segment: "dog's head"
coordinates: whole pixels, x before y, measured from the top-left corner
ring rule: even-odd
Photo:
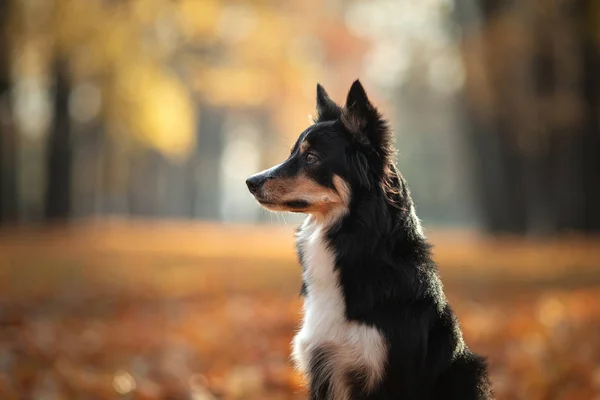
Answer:
[[[348,209],[352,196],[358,193],[367,193],[388,184],[386,177],[391,170],[392,134],[376,109],[370,102],[362,85],[357,79],[353,84],[348,94],[345,106],[341,107],[332,101],[322,86],[317,84],[317,116],[313,124],[302,132],[291,150],[290,156],[282,163],[252,176],[246,182],[249,190],[263,207],[276,211],[289,211],[311,214],[321,217]]]

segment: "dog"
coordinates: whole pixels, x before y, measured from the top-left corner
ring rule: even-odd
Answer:
[[[247,187],[259,204],[268,210],[301,213],[308,215],[297,232],[297,251],[303,274],[302,294],[304,302],[303,325],[293,340],[292,357],[298,369],[305,375],[311,400],[440,399],[480,400],[493,398],[485,359],[471,352],[465,343],[458,321],[444,294],[442,284],[405,181],[394,165],[393,134],[386,121],[369,99],[359,80],[352,84],[343,107],[333,102],[321,84],[317,86],[317,114],[312,125],[301,133],[285,162],[247,178]]]

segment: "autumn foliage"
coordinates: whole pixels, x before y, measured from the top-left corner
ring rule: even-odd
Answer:
[[[302,381],[289,363],[289,344],[299,323],[301,303],[298,297],[299,268],[295,265],[290,229],[199,226],[193,228],[144,225],[136,227],[118,225],[99,228],[80,227],[45,231],[4,232],[0,237],[0,279],[3,296],[0,311],[0,398],[5,399],[250,399],[305,399]],[[496,285],[482,273],[477,282],[466,278],[470,270],[465,264],[465,280],[458,267],[444,268],[446,258],[453,263],[440,235],[435,235],[440,245],[436,255],[445,276],[447,293],[462,323],[466,340],[472,349],[489,357],[492,379],[498,399],[595,399],[600,393],[600,289],[589,275],[571,289],[558,282],[507,281]],[[524,257],[521,265],[506,266],[506,270],[535,268]],[[515,252],[504,244],[504,257]],[[238,250],[230,252],[233,241]],[[271,252],[267,243],[275,244]]]

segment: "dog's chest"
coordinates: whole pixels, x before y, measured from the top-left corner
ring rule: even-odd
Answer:
[[[344,376],[351,372],[359,372],[366,377],[365,386],[373,386],[382,375],[386,356],[385,340],[376,328],[347,320],[345,316],[345,302],[339,279],[339,272],[335,267],[335,259],[323,236],[323,228],[307,220],[298,234],[298,247],[301,252],[304,270],[304,279],[307,286],[307,291],[304,301],[304,315],[302,327],[294,339],[293,357],[299,369],[313,379],[329,379],[336,383],[329,389],[333,392],[331,399],[345,399],[348,395],[348,388],[343,384]],[[325,367],[319,366],[322,376],[317,377],[311,376],[311,360],[315,354],[327,353]]]
[[[335,268],[335,261],[332,253],[323,239],[320,227],[315,227],[302,233],[298,240],[301,240],[300,247],[303,253],[304,278],[308,291],[304,301],[304,316],[302,332],[313,340],[320,340],[335,341],[342,340],[345,333],[347,322],[345,318],[345,302],[339,282],[339,273]]]

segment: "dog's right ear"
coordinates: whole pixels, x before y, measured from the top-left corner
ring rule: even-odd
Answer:
[[[317,84],[317,101],[316,105],[317,117],[315,121],[316,122],[332,121],[338,119],[341,114],[341,108],[333,101],[331,99],[321,84]]]

